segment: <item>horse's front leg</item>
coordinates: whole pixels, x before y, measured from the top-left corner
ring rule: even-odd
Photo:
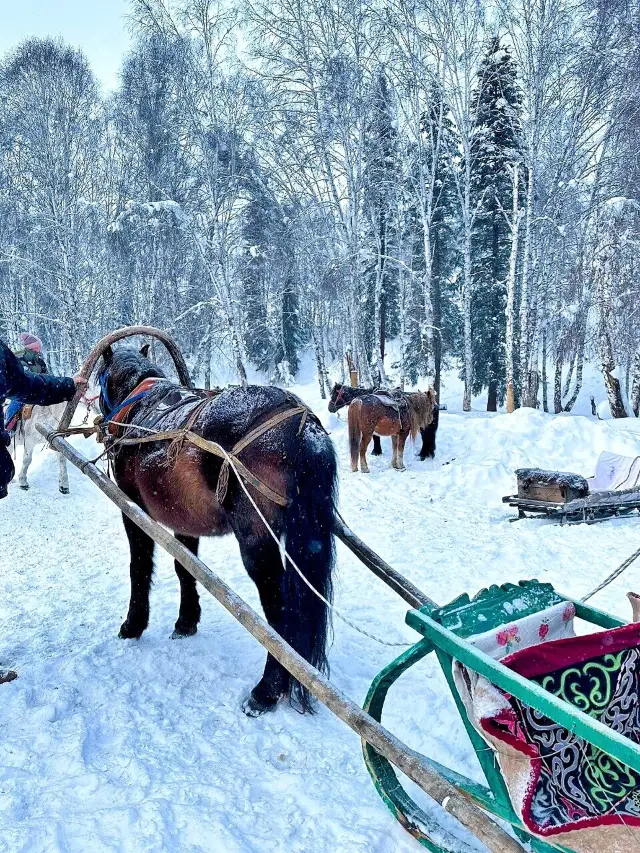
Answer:
[[[372,456],[381,456],[383,453],[382,449],[380,436],[373,434],[373,445]]]
[[[176,560],[175,565],[175,570],[180,583],[181,595],[179,614],[172,636],[175,639],[195,635],[200,620],[201,610],[195,578]],[[181,535],[175,534],[175,538],[195,555],[198,555],[199,539]]]
[[[18,483],[19,481],[19,487],[23,490],[28,490],[29,488],[27,477],[28,470],[32,460],[34,445],[31,443],[27,444],[27,440],[25,437],[22,467],[19,476]]]
[[[62,453],[58,453],[59,475],[59,491],[63,494],[69,494],[69,484],[66,460]]]
[[[123,515],[123,520],[130,547],[130,569],[131,591],[129,608],[127,618],[120,628],[119,637],[125,639],[138,639],[147,627],[149,618],[149,594],[153,571],[154,541],[129,519]]]

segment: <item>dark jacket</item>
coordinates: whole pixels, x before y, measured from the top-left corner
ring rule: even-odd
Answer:
[[[6,496],[6,486],[13,476],[13,464],[6,448],[9,443],[9,437],[4,428],[4,415],[3,404],[6,397],[16,398],[25,403],[45,406],[52,405],[70,400],[75,395],[75,387],[72,379],[32,373],[25,370],[11,350],[0,339],[0,498]]]

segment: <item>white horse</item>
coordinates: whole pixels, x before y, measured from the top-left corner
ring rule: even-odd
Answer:
[[[68,403],[63,402],[52,406],[33,406],[31,415],[28,419],[19,421],[16,433],[16,443],[23,443],[24,451],[21,471],[18,476],[19,487],[24,490],[29,490],[27,475],[32,460],[34,448],[46,440],[35,427],[39,423],[58,424]],[[69,494],[69,484],[66,459],[62,454],[58,454],[59,474],[58,483],[61,494]],[[87,404],[88,414],[93,407],[95,398],[89,400],[83,399],[82,403]]]
[[[41,423],[57,424],[62,416],[67,404],[63,403],[51,406],[33,406],[31,415],[27,420],[20,419],[16,429],[16,443],[23,445],[24,450],[21,470],[18,476],[19,487],[24,490],[30,489],[27,477],[28,470],[31,464],[35,447],[44,442],[44,437],[36,430],[36,424]],[[58,454],[59,472],[59,491],[63,494],[69,494],[69,485],[66,460],[62,454]]]

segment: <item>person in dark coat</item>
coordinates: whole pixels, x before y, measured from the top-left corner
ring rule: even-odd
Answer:
[[[9,453],[10,437],[5,428],[3,402],[9,396],[24,403],[46,406],[53,405],[70,400],[77,390],[85,391],[87,387],[87,380],[80,376],[70,378],[31,373],[22,366],[20,362],[6,344],[0,339],[0,500],[8,495],[8,485],[15,472],[13,461]],[[15,673],[0,671],[0,684],[12,680],[16,677]]]
[[[41,374],[48,373],[48,367],[42,355],[42,341],[36,336],[28,332],[24,332],[19,335],[19,339],[22,349],[14,352],[22,367],[32,373]],[[8,400],[5,411],[5,428],[10,434],[15,431],[23,403],[19,398]]]

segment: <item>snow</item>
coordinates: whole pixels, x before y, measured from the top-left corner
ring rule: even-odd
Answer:
[[[169,640],[177,614],[178,585],[169,557],[158,555],[149,631],[137,642],[116,639],[128,602],[128,549],[118,511],[76,468],[70,470],[71,495],[58,494],[56,456],[44,449],[34,455],[29,493],[13,487],[0,508],[2,598],[0,602],[0,663],[17,668],[19,680],[0,687],[0,821],[3,851],[37,853],[248,851],[417,853],[419,846],[388,813],[367,776],[358,738],[322,707],[314,717],[302,717],[287,705],[259,719],[247,719],[240,710],[242,700],[261,674],[265,652],[206,592],[202,593],[203,616],[198,636],[180,641]],[[349,473],[345,416],[330,415],[306,364],[299,384],[290,388],[313,407],[335,440],[340,459],[341,511],[356,533],[415,584],[441,603],[493,583],[536,577],[578,597],[594,587],[637,547],[640,523],[633,518],[566,527],[536,520],[508,524],[513,512],[500,499],[515,489],[515,468],[533,466],[593,475],[600,451],[640,455],[640,421],[601,421],[586,415],[548,415],[531,409],[491,416],[477,409],[463,416],[454,376],[446,376],[436,461],[421,463],[407,449],[405,473],[390,470],[390,441],[383,440],[384,457],[369,457],[371,475]],[[482,776],[442,677],[430,658],[403,676],[390,692],[383,722],[411,746],[478,780]],[[390,642],[412,641],[418,637],[403,623],[407,607],[339,544],[335,605],[354,622]],[[395,654],[336,620],[330,658],[334,683],[361,703],[374,676]],[[257,593],[241,565],[234,538],[204,541],[201,556],[253,606],[259,609]],[[628,619],[627,589],[640,587],[639,568],[635,567],[595,598],[594,605]],[[577,410],[587,412],[591,381],[587,376]],[[75,445],[88,456],[98,455],[94,443],[74,438]],[[422,803],[426,800],[411,784],[407,786]]]

